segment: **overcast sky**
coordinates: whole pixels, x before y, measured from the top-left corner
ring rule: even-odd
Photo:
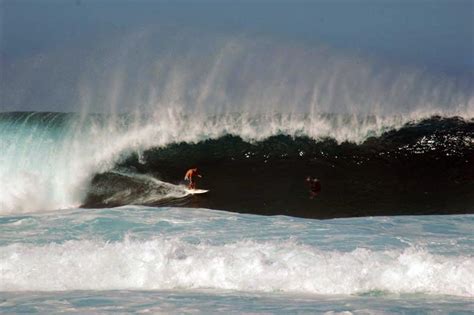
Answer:
[[[0,36],[0,67],[3,98],[6,94],[6,75],[21,77],[17,65],[23,60],[28,60],[39,55],[47,56],[62,51],[72,51],[93,47],[134,30],[157,28],[163,37],[173,37],[176,32],[191,32],[197,36],[229,36],[244,35],[250,38],[267,38],[275,41],[295,43],[308,46],[325,45],[346,54],[373,56],[391,63],[427,69],[431,71],[472,79],[474,71],[474,1],[452,0],[369,1],[365,0],[299,1],[143,1],[98,0],[2,0],[0,4],[1,21]],[[61,71],[73,71],[63,66]],[[5,98],[2,102],[5,109]]]
[[[411,62],[424,63],[454,70],[473,66],[474,44],[474,1],[445,0],[381,1],[354,0],[316,1],[131,1],[78,0],[41,1],[2,0],[2,52],[7,54],[30,53],[60,45],[73,37],[78,40],[85,40],[95,32],[134,27],[151,23],[171,25],[200,29],[204,32],[220,31],[239,32],[289,38],[305,41],[320,41],[343,49],[364,50],[392,58],[397,58]]]

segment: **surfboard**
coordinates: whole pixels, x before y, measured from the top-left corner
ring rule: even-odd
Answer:
[[[191,195],[198,194],[204,194],[208,192],[209,192],[209,190],[199,189],[188,189],[186,188],[185,190],[187,194],[193,194]]]

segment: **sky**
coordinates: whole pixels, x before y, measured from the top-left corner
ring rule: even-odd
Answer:
[[[98,59],[107,60],[98,51],[107,47],[120,46],[120,40],[131,32],[154,29],[160,32],[153,40],[165,42],[183,34],[196,38],[221,38],[239,36],[270,40],[291,46],[328,47],[338,53],[365,56],[403,67],[414,67],[445,75],[473,80],[474,74],[474,1],[456,0],[373,1],[363,0],[307,1],[180,1],[44,0],[1,0],[0,5],[0,82],[1,110],[28,109],[34,108],[34,100],[48,99],[48,86],[52,86],[55,82],[48,83],[48,77],[56,77],[58,72],[63,72],[61,81],[70,81],[64,90],[74,90],[79,75],[83,56],[93,49]],[[33,75],[30,70],[37,60],[42,60],[51,56],[49,63],[42,68],[43,82],[36,87],[20,85]],[[75,65],[61,59],[60,55],[68,55]],[[27,88],[32,97],[21,97]],[[63,102],[59,95],[55,102]]]

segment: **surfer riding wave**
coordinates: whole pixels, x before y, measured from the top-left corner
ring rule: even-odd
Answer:
[[[196,189],[196,177],[202,178],[200,177],[202,177],[199,173],[197,168],[192,168],[188,170],[185,175],[184,180],[189,181],[188,188],[189,189]]]

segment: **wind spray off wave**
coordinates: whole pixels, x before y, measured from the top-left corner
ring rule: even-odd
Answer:
[[[134,153],[182,142],[191,143],[233,135],[250,142],[260,141],[276,135],[307,137],[318,141],[329,138],[341,143],[347,141],[360,144],[369,137],[378,137],[384,132],[400,128],[406,123],[419,121],[437,115],[444,117],[456,116],[469,121],[474,117],[474,100],[470,82],[427,73],[418,69],[400,68],[377,61],[336,53],[326,48],[279,44],[269,40],[227,39],[204,38],[201,46],[189,38],[184,48],[172,40],[157,47],[154,32],[144,31],[126,35],[120,47],[106,48],[100,52],[94,52],[91,60],[79,60],[77,64],[84,65],[76,93],[66,101],[79,106],[81,114],[3,113],[0,119],[0,142],[5,153],[1,158],[0,175],[2,186],[0,199],[1,213],[10,213],[65,208],[82,204],[87,193],[88,186],[94,175],[113,169],[117,163]],[[16,100],[7,93],[4,100]],[[104,116],[98,116],[90,112],[101,112]],[[47,61],[38,66],[49,66]],[[137,52],[137,45],[143,48]]]

